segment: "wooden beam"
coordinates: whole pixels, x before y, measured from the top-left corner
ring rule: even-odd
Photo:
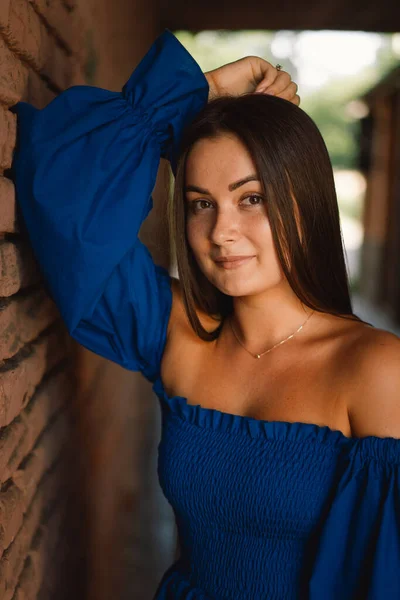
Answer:
[[[161,0],[161,11],[162,26],[174,30],[189,30],[194,32],[204,30],[227,29],[231,30],[254,29],[277,30],[283,29],[308,30],[330,29],[335,30],[358,30],[382,32],[395,32],[400,30],[400,3],[392,0],[381,0],[377,3],[373,0],[354,0],[350,3],[346,0],[305,0],[268,3],[260,0],[250,0],[244,4],[238,0],[232,0],[228,3],[221,0],[195,0],[191,2],[184,0],[175,0],[171,2]]]

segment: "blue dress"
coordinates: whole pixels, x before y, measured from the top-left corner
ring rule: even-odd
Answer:
[[[152,383],[162,408],[162,434],[159,446],[158,473],[163,492],[176,513],[182,556],[167,570],[156,592],[156,600],[298,600],[400,599],[400,439],[375,437],[347,438],[341,432],[313,424],[258,420],[191,405],[184,397],[168,397],[159,373],[172,301],[171,280],[167,270],[154,264],[149,252],[136,236],[152,205],[151,195],[161,155],[174,163],[182,130],[207,102],[208,84],[198,65],[168,29],[155,41],[120,93],[79,85],[67,90],[40,111],[23,102],[12,108],[18,115],[19,138],[12,169],[18,200],[30,239],[48,285],[72,336],[87,348],[131,370],[142,372]]]

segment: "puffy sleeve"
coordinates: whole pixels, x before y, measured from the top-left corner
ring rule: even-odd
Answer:
[[[208,83],[199,66],[171,32],[166,30],[156,40],[120,92],[114,92],[90,86],[74,86],[66,90],[40,111],[22,101],[13,107],[18,123],[18,138],[12,168],[18,204],[35,254],[50,292],[72,336],[89,349],[132,370],[140,370],[151,381],[157,378],[172,301],[169,273],[163,268],[153,263],[150,253],[137,237],[140,227],[152,207],[151,194],[155,183],[160,157],[174,161],[183,129],[208,101]]]
[[[323,523],[309,585],[309,600],[389,600],[400,598],[400,440],[392,438],[380,438],[372,436],[357,439],[348,460]]]

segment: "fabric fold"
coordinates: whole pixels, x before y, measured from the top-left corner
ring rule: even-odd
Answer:
[[[375,600],[400,598],[400,440],[392,438],[379,438],[371,436],[357,439],[348,458],[347,468],[340,479],[328,512],[322,525],[316,556],[309,583],[309,600],[317,600],[323,598],[327,600]]]

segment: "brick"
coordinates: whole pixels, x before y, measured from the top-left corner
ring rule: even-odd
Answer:
[[[68,505],[68,494],[63,490],[58,495],[50,510],[46,512],[48,518],[42,518],[40,526],[36,532],[22,573],[13,600],[33,600],[33,598],[39,598],[47,597],[51,600],[59,597],[57,590],[65,578],[64,564],[70,549],[68,545],[68,535],[71,523]],[[67,597],[77,597],[72,595]]]
[[[30,69],[26,88],[23,100],[31,103],[41,110],[43,108],[58,95],[54,93],[54,91],[50,90],[46,82],[34,71]]]
[[[10,0],[1,0],[0,7],[0,31],[4,31],[3,30],[8,28],[9,21],[10,7]]]
[[[11,483],[5,491],[0,492],[0,557],[6,548],[10,545],[21,526],[23,521],[23,493],[18,487]]]
[[[3,600],[11,600],[23,569],[25,558],[32,544],[34,535],[40,524],[44,512],[47,507],[52,504],[62,488],[65,485],[57,469],[47,475],[41,483],[30,506],[28,511],[25,516],[23,523],[17,535],[12,543],[2,556],[0,563],[0,598]]]
[[[45,373],[57,364],[66,355],[67,347],[65,340],[65,333],[61,330],[55,330],[53,325],[51,333],[41,336],[37,341],[26,348],[14,358],[4,361],[0,371],[0,427],[9,425],[13,420],[28,403]]]
[[[48,79],[51,85],[58,91],[62,91],[69,76],[69,58],[67,52],[60,48],[41,21],[30,2],[23,0],[11,0],[8,27],[1,32],[9,49],[18,57],[44,78]]]
[[[37,445],[29,455],[24,462],[23,467],[14,473],[13,478],[14,483],[23,494],[26,504],[29,505],[34,495],[37,486],[44,473],[50,469],[51,465],[55,462],[67,440],[69,429],[69,423],[67,418],[65,412],[59,412],[55,421],[45,430]]]
[[[63,45],[70,55],[75,55],[83,65],[85,58],[85,54],[84,33],[86,28],[80,14],[76,10],[71,12],[65,5],[59,2],[52,2],[50,3],[46,0],[29,0],[37,14],[39,14],[54,37]]]
[[[16,538],[2,557],[0,563],[0,597],[3,600],[11,600],[24,565],[26,555],[32,541],[35,532],[40,522],[42,506],[39,502],[36,502],[29,512]]]
[[[14,475],[12,482],[7,486],[5,490],[0,492],[0,557],[12,542],[22,525],[24,515],[30,506],[41,481],[54,463],[56,463],[66,442],[68,434],[68,422],[64,413],[60,413],[51,427],[41,438],[38,445],[24,462],[23,469],[18,470]]]
[[[62,534],[66,528],[70,523],[66,499],[64,494],[57,499],[48,519],[42,521],[40,528],[37,532],[31,548],[29,552],[29,556],[34,564],[34,570],[30,569],[31,577],[39,585],[39,589],[35,586],[36,595],[40,591],[40,597],[42,598],[45,592],[50,592],[50,599],[59,597],[54,592],[61,580],[63,575],[61,570],[68,550],[68,545],[66,542],[66,536]],[[37,596],[33,594],[32,583],[27,582],[23,572],[18,587],[18,591],[23,591],[24,595],[16,596],[14,600],[31,600]],[[45,568],[51,564],[51,570]]]
[[[13,456],[21,443],[21,440],[26,439],[27,425],[19,415],[9,427],[0,428],[0,483],[8,479],[10,475],[7,465],[11,461]],[[18,461],[18,465],[22,457]]]
[[[12,600],[32,600],[36,598],[44,575],[44,563],[42,555],[40,552],[30,552],[26,560]]]
[[[37,283],[41,277],[38,266],[34,258],[32,251],[27,243],[15,242],[4,240],[0,240],[0,296],[4,297],[8,297],[16,293],[27,286]]]
[[[67,364],[62,364],[63,371],[57,368],[46,377],[37,390],[35,394],[20,416],[27,426],[27,440],[28,446],[25,446],[25,452],[20,454],[21,458],[25,455],[33,448],[40,433],[48,422],[59,409],[66,404],[73,392],[73,387],[71,379],[71,374]]]
[[[12,156],[16,141],[16,116],[9,111],[1,107],[0,108],[0,169],[10,169],[12,161]]]
[[[12,181],[4,177],[0,177],[0,204],[1,208],[0,215],[0,233],[14,233],[18,232],[18,227],[14,185]]]
[[[82,82],[83,68],[87,59],[87,52],[84,35],[87,27],[78,11],[69,12],[61,3],[36,0],[1,0],[0,19],[0,29],[2,33],[0,40],[0,103],[10,106],[20,100],[26,98],[24,91],[26,87],[29,65],[54,90],[59,92],[68,87]]]
[[[29,4],[24,0],[11,0],[9,15],[8,29],[3,30],[3,34],[9,47],[19,56],[37,68],[39,68],[40,60],[41,34],[42,26],[38,16]]]
[[[0,34],[0,104],[7,106],[13,105],[22,99],[27,82],[28,76],[28,69],[16,55],[9,49],[4,40]],[[1,0],[0,5],[2,7],[3,0]],[[0,15],[2,9],[0,8]]]
[[[65,406],[73,391],[69,371],[61,371],[53,374],[43,382],[23,412],[7,427],[0,429],[0,482],[5,481],[11,477],[22,461],[32,450],[36,443],[38,438],[49,421],[61,406]]]
[[[16,354],[23,346],[32,341],[42,332],[56,320],[59,319],[59,313],[54,303],[45,292],[41,289],[32,293],[15,296],[5,301],[5,305],[0,306],[0,360],[8,359]]]

